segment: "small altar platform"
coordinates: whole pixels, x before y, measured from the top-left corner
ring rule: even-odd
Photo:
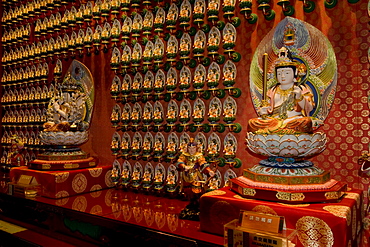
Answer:
[[[206,232],[219,235],[223,235],[224,231],[224,225],[234,219],[238,219],[240,210],[251,211],[281,216],[285,216],[286,227],[298,230],[298,242],[296,247],[309,246],[333,246],[337,247],[358,246],[361,240],[362,220],[364,216],[363,201],[363,195],[361,190],[349,189],[343,196],[339,202],[317,203],[289,204],[244,198],[232,191],[228,187],[204,194],[201,198],[200,221],[200,229]]]
[[[113,187],[111,180],[111,173],[112,165],[105,166],[99,165],[92,168],[75,169],[73,170],[51,171],[33,170],[25,166],[12,168],[9,175],[11,182],[16,183],[22,175],[26,175],[34,177],[40,186],[38,193],[41,196],[55,199],[67,197],[84,193],[91,192]]]

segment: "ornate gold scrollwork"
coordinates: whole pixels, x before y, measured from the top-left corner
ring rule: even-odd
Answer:
[[[243,195],[251,196],[255,196],[256,192],[256,190],[255,189],[247,188],[243,188]]]
[[[276,195],[276,196],[279,200],[292,201],[302,201],[305,197],[303,193],[296,193],[282,192],[278,192]]]
[[[338,192],[334,191],[335,192],[326,192],[325,194],[325,198],[328,199],[336,199],[340,198],[341,194],[342,193]]]
[[[46,170],[51,168],[51,165],[49,164],[42,164],[42,170]]]
[[[79,164],[75,163],[66,163],[65,165],[64,163],[64,168],[67,169],[72,169],[80,167],[79,166]]]
[[[291,201],[300,201],[304,200],[305,197],[303,193],[292,193],[291,196]]]

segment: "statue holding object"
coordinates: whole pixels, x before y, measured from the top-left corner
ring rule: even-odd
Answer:
[[[88,68],[83,64],[76,60],[74,60],[68,69],[62,82],[56,85],[53,97],[50,99],[47,110],[47,121],[43,124],[44,130],[40,132],[40,138],[43,144],[47,146],[47,150],[28,164],[31,169],[44,170],[62,170],[71,169],[88,168],[96,166],[97,162],[96,158],[92,157],[78,147],[88,141],[90,123],[94,104],[94,82],[91,74]]]
[[[181,174],[181,184],[180,193],[183,193],[186,199],[190,200],[190,203],[184,208],[180,214],[180,218],[184,219],[195,220],[199,220],[199,213],[200,211],[199,206],[199,201],[200,197],[204,192],[204,185],[207,184],[206,177],[212,178],[216,174],[210,167],[202,153],[197,151],[197,143],[190,139],[185,150],[181,153],[176,165]]]
[[[24,144],[20,138],[16,135],[14,135],[10,137],[11,141],[11,144],[9,152],[7,154],[6,163],[4,167],[3,165],[3,169],[6,173],[7,172],[13,167],[17,167],[26,165],[25,159],[23,153],[24,148]]]
[[[263,82],[263,94],[264,98],[262,102],[261,107],[257,109],[258,114],[262,118],[253,118],[249,120],[248,127],[248,131],[250,132],[262,134],[289,134],[312,133],[314,129],[316,129],[323,124],[321,120],[315,119],[309,116],[315,104],[313,100],[313,95],[310,90],[306,85],[299,84],[299,77],[297,76],[300,66],[300,64],[293,61],[290,52],[286,47],[282,47],[279,52],[275,67],[275,72],[278,83],[266,91],[266,81]],[[268,68],[264,68],[265,72]]]

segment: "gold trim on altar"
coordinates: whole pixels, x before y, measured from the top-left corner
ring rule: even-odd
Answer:
[[[341,192],[326,192],[325,195],[326,198],[329,199],[338,199],[345,193]]]
[[[79,164],[77,163],[67,163],[63,165],[64,169],[74,169],[79,167]]]
[[[42,165],[42,170],[46,170],[51,168],[51,165],[49,164],[42,164],[41,167]]]
[[[255,189],[247,188],[242,188],[243,191],[242,192],[243,195],[254,196],[255,196],[256,192],[256,191]]]
[[[281,192],[277,192],[276,197],[281,200],[290,201],[300,201],[304,200],[305,197],[303,193],[297,193]]]

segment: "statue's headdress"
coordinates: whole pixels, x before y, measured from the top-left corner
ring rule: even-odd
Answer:
[[[302,83],[301,82],[302,76],[303,78],[306,74],[307,70],[306,66],[302,63],[294,61],[291,53],[290,50],[283,46],[284,47],[281,47],[278,54],[278,57],[275,61],[275,71],[279,68],[292,68],[298,84]]]
[[[291,67],[292,68],[295,70],[299,65],[299,63],[293,61],[293,58],[291,53],[287,48],[283,46],[279,51],[278,57],[275,62],[275,68]]]
[[[189,146],[187,147],[196,146],[197,146],[197,144],[194,140],[194,138],[190,138],[190,140],[187,145]]]
[[[58,85],[61,92],[73,92],[78,91],[78,87],[76,79],[75,79],[72,77],[70,72],[68,72],[63,81],[60,85]]]

